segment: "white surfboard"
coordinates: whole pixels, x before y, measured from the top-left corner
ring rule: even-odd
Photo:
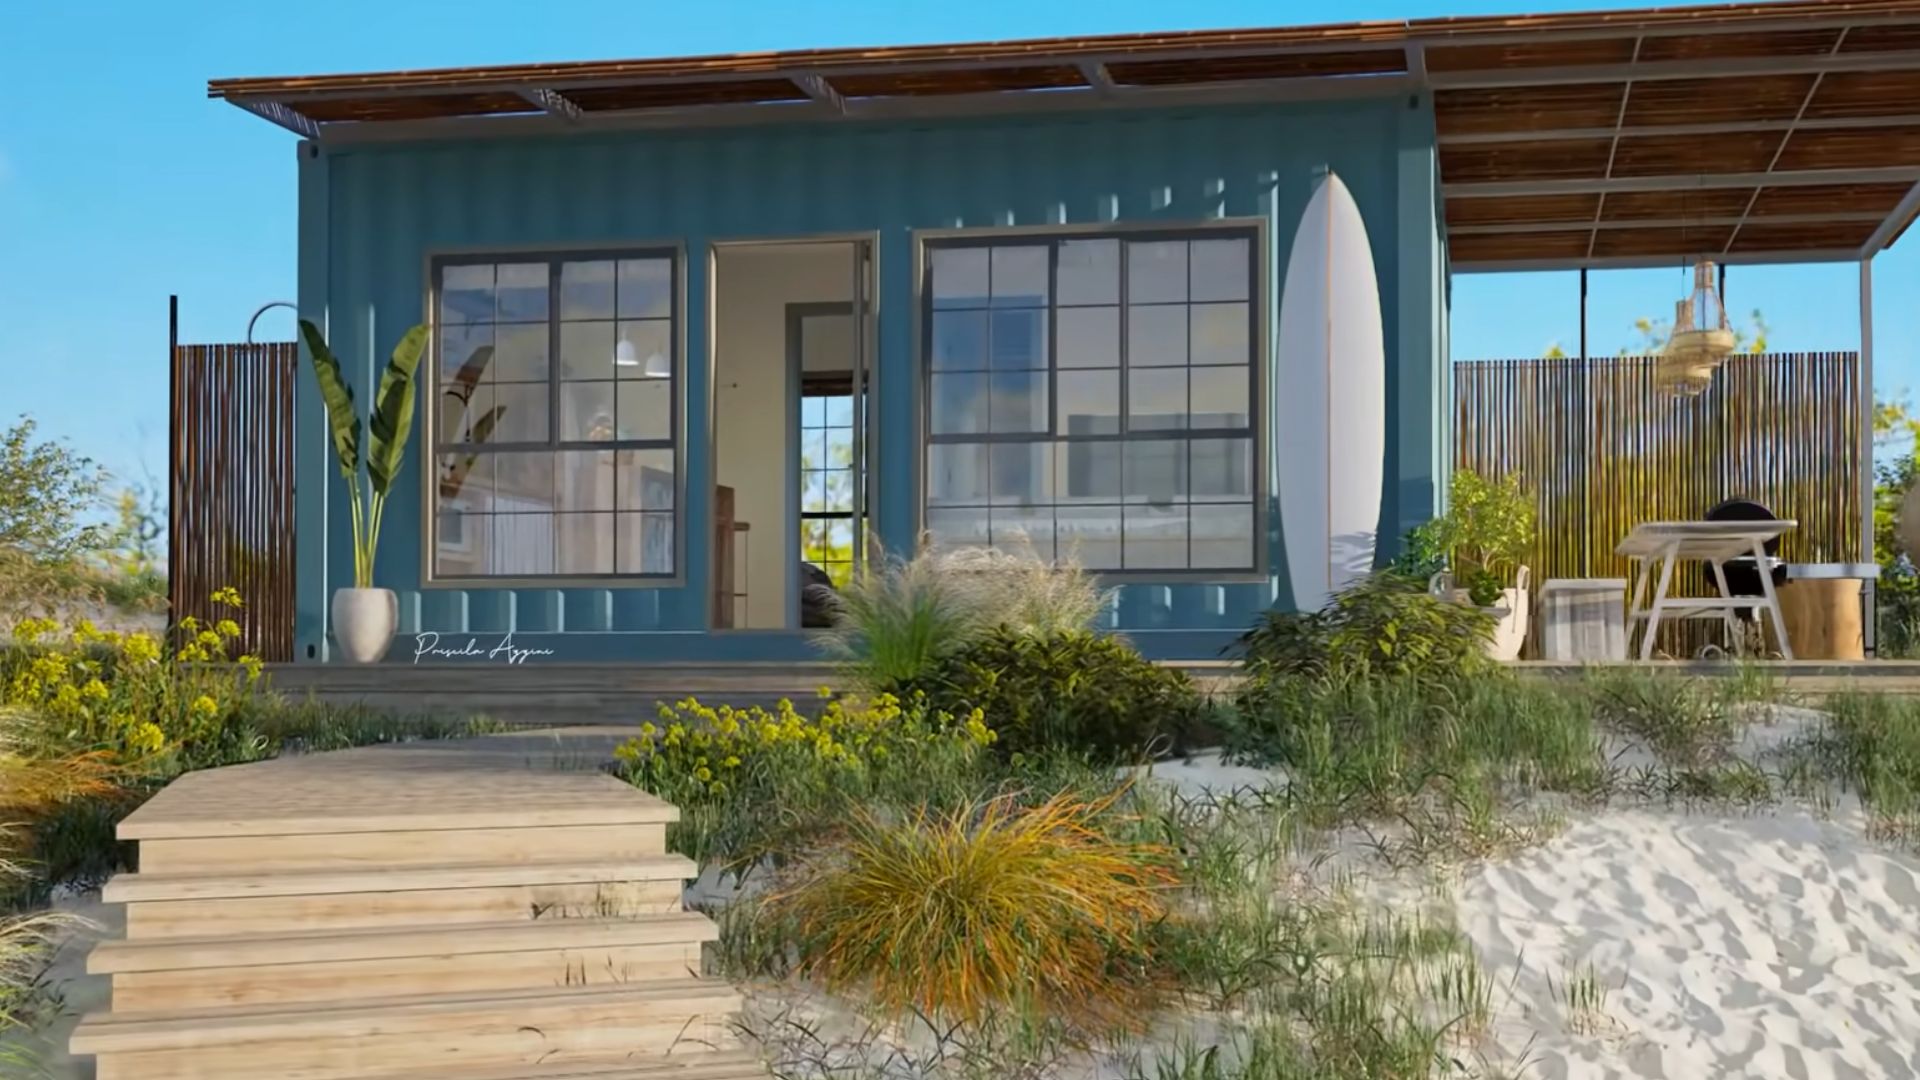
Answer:
[[[1278,325],[1278,375],[1275,397],[1277,472],[1282,529],[1295,604],[1304,611],[1321,607],[1332,594],[1371,570],[1375,554],[1384,468],[1386,400],[1384,347],[1378,285],[1364,222],[1348,188],[1330,171],[1321,178],[1302,216],[1287,266]]]

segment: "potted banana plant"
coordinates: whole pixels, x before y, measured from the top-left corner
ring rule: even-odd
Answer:
[[[424,324],[410,329],[396,345],[381,376],[366,429],[365,479],[362,483],[362,422],[340,364],[316,324],[302,319],[299,328],[313,362],[325,408],[337,464],[348,488],[353,547],[354,585],[337,589],[331,600],[332,631],[345,657],[353,663],[374,664],[385,656],[397,629],[397,596],[390,590],[373,586],[373,568],[384,509],[402,464],[415,408],[415,378],[429,335]]]

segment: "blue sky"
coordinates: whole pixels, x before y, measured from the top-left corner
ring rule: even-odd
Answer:
[[[32,4],[0,0],[0,66],[16,92],[0,116],[0,421],[26,411],[128,480],[164,476],[166,436],[166,297],[180,294],[184,341],[238,341],[258,304],[292,297],[295,281],[294,136],[203,95],[207,78],[849,45],[988,39],[1632,5],[1610,0],[1359,0],[1355,3],[1194,0],[1176,6],[1132,0],[1051,4],[1042,0],[973,0],[960,4],[787,0],[570,2],[546,7],[495,0],[333,0],[296,19],[290,7],[255,3],[131,0]],[[1556,340],[1571,351],[1577,344],[1578,281],[1574,274],[1459,276],[1452,311],[1456,359],[1536,355]],[[1855,265],[1732,269],[1727,297],[1732,311],[1764,310],[1778,350],[1852,349],[1859,339]],[[1920,384],[1920,234],[1875,261],[1877,384],[1884,393]],[[1686,279],[1678,269],[1594,274],[1589,323],[1594,352],[1615,352],[1632,341],[1634,318],[1669,313]],[[261,337],[291,335],[285,311],[262,319]]]

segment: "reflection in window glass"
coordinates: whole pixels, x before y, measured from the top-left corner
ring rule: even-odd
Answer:
[[[948,239],[929,245],[923,326],[926,363],[926,525],[935,544],[1026,551],[1107,571],[1248,571],[1257,567],[1255,442],[1253,238],[1247,231],[1220,229],[1177,235]]]
[[[675,573],[677,338],[674,326],[674,258],[662,253],[578,258],[449,261],[436,267],[437,340],[434,358],[436,468],[433,573],[437,579],[666,577]]]

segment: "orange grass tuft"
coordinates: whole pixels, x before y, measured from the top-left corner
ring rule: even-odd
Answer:
[[[972,1023],[998,1008],[1027,1003],[1075,1023],[1120,1022],[1155,993],[1146,975],[1149,931],[1166,914],[1164,895],[1176,882],[1167,848],[1116,841],[1100,825],[1119,793],[1095,801],[1064,794],[1028,809],[1005,797],[934,818],[924,811],[903,822],[886,823],[864,813],[856,817],[844,842],[817,862],[803,883],[772,898],[801,927],[802,969],[835,990],[865,989],[882,1007]]]

